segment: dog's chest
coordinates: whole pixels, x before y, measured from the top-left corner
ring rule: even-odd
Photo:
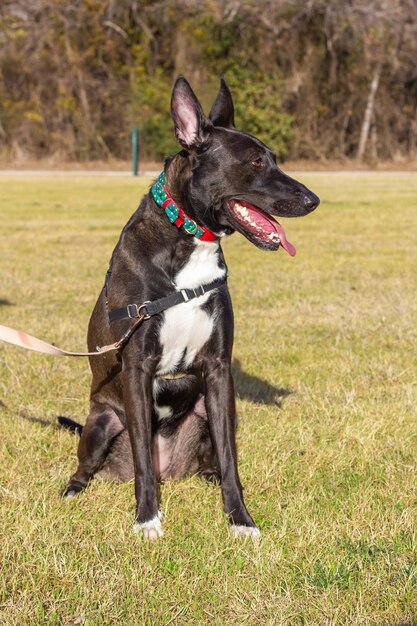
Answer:
[[[165,311],[159,337],[162,348],[162,354],[156,374],[161,375],[173,372],[180,366],[187,368],[191,366],[197,354],[208,340],[213,332],[216,314],[210,315],[202,308],[205,302],[209,299],[211,294],[209,293],[195,299],[185,302]],[[174,278],[175,289],[194,288],[225,276],[226,268],[219,263],[220,259],[218,243],[204,242],[195,239],[195,247],[187,262]]]

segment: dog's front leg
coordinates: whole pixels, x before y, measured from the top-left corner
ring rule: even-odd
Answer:
[[[259,536],[259,531],[248,512],[244,503],[241,483],[238,475],[236,445],[236,415],[234,386],[230,363],[225,361],[217,361],[215,364],[211,363],[207,370],[205,378],[206,382],[206,406],[210,430],[220,468],[222,493],[225,513],[228,515],[234,534],[239,535]]]
[[[145,361],[141,363],[137,358],[123,359],[123,395],[128,429],[133,455],[135,474],[136,520],[134,531],[142,531],[145,538],[153,540],[163,535],[158,507],[158,489],[153,467],[151,451],[152,429],[152,390],[153,370],[151,365]]]

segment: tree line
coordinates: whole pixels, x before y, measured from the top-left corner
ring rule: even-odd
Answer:
[[[129,158],[131,126],[139,126],[141,158],[158,159],[176,150],[169,113],[170,93],[175,76],[185,74],[208,111],[217,91],[220,76],[226,77],[235,98],[237,125],[269,143],[283,159],[415,159],[417,146],[417,0],[209,0],[3,0],[0,9],[0,157],[7,159],[54,157],[57,161]]]

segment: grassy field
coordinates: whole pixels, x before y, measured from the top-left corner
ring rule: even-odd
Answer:
[[[55,427],[58,413],[83,420],[88,408],[89,374],[87,361],[46,357],[3,344],[0,348],[0,547],[2,562],[0,577],[0,624],[5,625],[239,626],[294,625],[347,625],[410,626],[417,623],[416,509],[417,291],[417,174],[385,173],[310,173],[298,176],[322,198],[322,206],[306,219],[282,221],[299,254],[293,259],[283,253],[262,253],[237,234],[224,243],[236,320],[235,367],[240,425],[238,437],[240,469],[248,506],[263,534],[259,542],[232,539],[221,511],[220,489],[195,478],[162,486],[165,539],[150,545],[131,533],[135,500],[132,485],[94,481],[83,496],[66,503],[58,495],[76,464],[76,437]],[[130,178],[82,177],[12,177],[0,177],[1,248],[0,323],[16,327],[68,349],[83,349],[89,314],[102,285],[112,248],[149,181]]]

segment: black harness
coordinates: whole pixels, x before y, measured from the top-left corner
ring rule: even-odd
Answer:
[[[152,301],[146,301],[141,304],[129,304],[125,307],[114,309],[108,312],[109,323],[116,320],[129,318],[130,319],[140,318],[144,320],[149,318],[177,305],[202,296],[226,283],[227,279],[224,277],[193,289],[182,289],[162,298]],[[107,302],[107,287],[111,272],[110,269],[106,275],[106,279],[104,288]]]

